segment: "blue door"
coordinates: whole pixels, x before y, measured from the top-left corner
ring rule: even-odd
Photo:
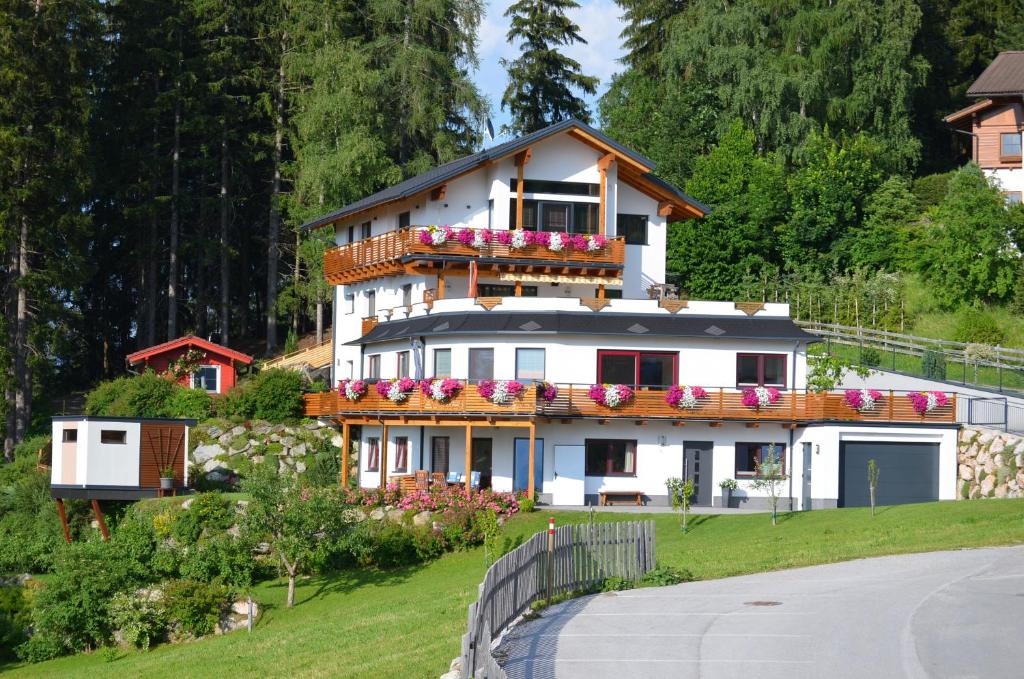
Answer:
[[[514,456],[513,489],[518,492],[527,490],[529,470],[529,438],[515,438],[514,443]],[[543,439],[537,438],[535,442],[535,468],[534,472],[535,486],[538,491],[542,488],[544,450]]]

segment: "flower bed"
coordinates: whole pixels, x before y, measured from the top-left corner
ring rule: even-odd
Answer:
[[[911,402],[913,408],[918,414],[922,416],[939,408],[947,406],[949,402],[948,396],[944,392],[938,391],[909,392],[907,395]]]
[[[419,386],[422,393],[429,398],[440,403],[448,403],[462,390],[462,383],[458,380],[451,378],[432,378],[419,381]]]
[[[570,234],[563,232],[528,231],[522,230],[498,230],[465,228],[457,230],[449,226],[440,226],[432,225],[419,230],[417,237],[421,244],[433,246],[441,246],[451,242],[456,242],[464,246],[482,249],[494,243],[506,246],[514,250],[523,249],[529,246],[545,247],[553,252],[561,252],[569,249],[581,252],[594,252],[602,250],[607,244],[607,238],[599,234]]]
[[[883,395],[880,391],[871,389],[851,389],[844,392],[844,402],[851,408],[859,412],[867,412],[873,410],[881,399]]]
[[[477,388],[479,395],[497,405],[506,405],[511,404],[514,400],[522,395],[526,388],[524,384],[514,380],[482,380],[478,383]]]
[[[512,515],[520,510],[520,496],[514,493],[495,492],[488,489],[467,491],[463,486],[440,486],[427,491],[422,490],[401,494],[396,485],[391,484],[383,491],[377,488],[346,489],[342,491],[342,501],[346,504],[365,508],[388,507],[404,510],[439,512],[454,510],[482,511],[493,510],[500,515]]]
[[[596,403],[614,409],[630,402],[633,398],[634,394],[632,388],[626,385],[616,384],[600,384],[591,386],[588,392],[588,396]]]
[[[698,408],[700,404],[700,400],[708,398],[708,394],[704,388],[699,386],[674,385],[668,391],[665,396],[665,400],[667,404],[674,408],[689,410],[694,410]]]
[[[757,387],[744,389],[742,393],[741,401],[744,406],[757,410],[764,407],[768,407],[777,403],[780,398],[780,392],[777,388],[757,386]]]
[[[416,381],[411,378],[403,377],[403,378],[388,380],[387,379],[378,381],[375,385],[375,389],[380,396],[396,403],[400,403],[405,401],[416,386]]]
[[[367,392],[367,384],[364,380],[358,379],[344,379],[339,382],[338,389],[339,395],[347,400],[355,402],[362,398]]]

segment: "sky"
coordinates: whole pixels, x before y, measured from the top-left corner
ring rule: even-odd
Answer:
[[[622,10],[611,0],[577,0],[581,6],[569,13],[570,19],[580,27],[580,33],[588,44],[576,44],[566,48],[566,54],[580,63],[584,74],[597,77],[600,81],[596,96],[586,98],[591,114],[596,116],[596,101],[606,90],[614,74],[623,68],[617,60],[622,54],[620,35],[623,25],[620,17]],[[512,0],[488,0],[486,14],[480,26],[478,49],[479,67],[473,77],[483,94],[488,97],[491,107],[491,119],[497,136],[494,141],[485,140],[485,147],[507,140],[500,135],[500,127],[509,121],[508,111],[500,111],[501,96],[507,84],[506,74],[499,62],[500,58],[513,59],[519,54],[516,46],[509,43],[506,38],[509,22],[503,15]]]

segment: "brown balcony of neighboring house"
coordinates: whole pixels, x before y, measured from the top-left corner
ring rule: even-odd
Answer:
[[[490,272],[542,276],[579,276],[597,279],[621,279],[624,260],[624,240],[620,237],[608,238],[604,246],[596,250],[582,250],[568,247],[556,252],[546,245],[531,244],[521,248],[499,243],[497,237],[479,247],[464,244],[454,239],[438,245],[421,242],[420,233],[426,227],[410,227],[378,235],[328,250],[324,256],[324,276],[330,284],[349,284],[402,273],[426,275],[465,275],[471,261],[477,261],[482,276]]]
[[[381,396],[371,383],[360,400],[350,401],[334,391],[305,395],[305,415],[312,417],[334,417],[346,420],[365,419],[368,423],[382,419],[432,418],[443,424],[444,415],[461,421],[469,418],[485,419],[499,416],[518,417],[541,417],[553,422],[584,418],[599,420],[633,420],[640,424],[649,421],[670,421],[679,426],[692,422],[702,422],[714,426],[727,422],[743,422],[752,427],[771,422],[792,426],[811,423],[830,422],[930,424],[956,423],[956,395],[951,393],[946,404],[923,414],[916,411],[908,392],[886,390],[870,409],[857,410],[849,404],[843,391],[819,393],[802,390],[781,390],[774,404],[758,408],[745,405],[742,391],[729,388],[707,389],[707,396],[698,400],[694,409],[682,409],[671,405],[666,401],[667,389],[643,388],[635,390],[631,399],[620,407],[612,408],[596,403],[589,395],[590,385],[558,384],[555,399],[549,402],[539,397],[535,387],[529,386],[523,394],[508,405],[495,404],[479,395],[476,385],[463,381],[458,395],[445,404],[423,395],[417,386],[403,402],[393,402]]]

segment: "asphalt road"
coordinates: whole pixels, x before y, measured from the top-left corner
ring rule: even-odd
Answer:
[[[666,587],[587,596],[550,607],[540,618],[514,627],[497,651],[509,676],[516,679],[577,678],[584,679],[661,677],[715,679],[871,678],[1024,678],[1024,546],[886,557]]]

